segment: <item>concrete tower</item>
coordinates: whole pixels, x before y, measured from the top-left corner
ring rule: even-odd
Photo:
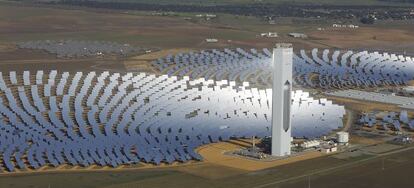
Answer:
[[[273,69],[272,112],[272,143],[271,154],[274,156],[283,156],[290,155],[291,147],[290,149],[291,143],[291,98],[292,76],[292,72],[293,50],[291,44],[282,43],[278,43],[273,50],[273,58],[272,56]]]

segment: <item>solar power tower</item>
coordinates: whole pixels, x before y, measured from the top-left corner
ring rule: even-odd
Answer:
[[[278,43],[273,50],[273,55],[272,59],[273,67],[273,80],[272,113],[272,142],[271,155],[276,156],[283,156],[290,155],[291,147],[291,98],[292,76],[293,49],[291,44],[283,43]]]

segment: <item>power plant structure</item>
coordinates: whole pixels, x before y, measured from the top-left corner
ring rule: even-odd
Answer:
[[[278,43],[273,50],[272,65],[273,63],[273,73],[272,116],[272,134],[271,155],[280,157],[290,155],[291,151],[291,103],[292,73],[293,51],[292,45],[287,43]]]

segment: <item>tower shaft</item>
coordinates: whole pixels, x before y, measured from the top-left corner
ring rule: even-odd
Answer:
[[[276,46],[273,50],[273,55],[272,59],[273,67],[273,74],[272,107],[272,143],[271,154],[274,156],[283,156],[290,155],[291,137],[291,108],[292,72],[293,50],[291,44],[276,44]]]

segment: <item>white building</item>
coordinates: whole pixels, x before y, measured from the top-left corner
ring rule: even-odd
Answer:
[[[314,147],[318,147],[320,146],[320,142],[316,140],[309,140],[311,141],[306,141],[304,142],[300,145],[301,147],[306,149]]]
[[[212,38],[207,38],[206,41],[208,43],[217,43],[218,41],[218,39]]]
[[[328,153],[337,152],[338,150],[339,149],[335,146],[333,147],[322,147],[320,151],[323,153],[328,154]]]
[[[272,108],[272,143],[271,154],[274,156],[283,156],[290,155],[291,149],[291,108],[290,110],[291,102],[292,69],[293,53],[293,49],[291,44],[279,43],[273,50],[273,85]]]
[[[278,33],[274,32],[269,32],[267,33],[261,33],[261,37],[274,38],[278,37]]]
[[[306,34],[300,33],[289,33],[288,35],[295,38],[307,38],[308,36]]]
[[[332,27],[335,28],[347,28],[356,29],[360,27],[357,25],[352,24],[346,25],[336,24],[332,24]]]
[[[404,92],[413,93],[414,93],[414,86],[408,86],[402,89]]]

